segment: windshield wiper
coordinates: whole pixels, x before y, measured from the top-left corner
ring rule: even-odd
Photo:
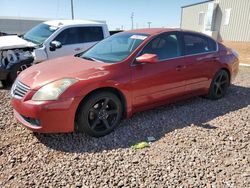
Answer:
[[[84,56],[82,56],[82,58],[88,60],[94,61],[96,60],[90,57]]]
[[[29,42],[31,42],[35,44],[41,44],[36,41],[34,41],[23,36],[22,37],[23,39]]]
[[[98,62],[104,62],[97,59],[91,57],[83,56],[81,57],[84,58],[84,59]]]

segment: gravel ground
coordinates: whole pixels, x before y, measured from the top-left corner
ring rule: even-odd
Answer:
[[[0,143],[0,187],[213,187],[250,187],[250,68],[241,68],[240,73],[224,99],[213,101],[201,98],[196,98],[137,114],[130,119],[124,120],[121,125],[110,135],[100,138],[92,138],[84,134],[34,134],[20,125],[14,119],[9,100],[9,90],[0,90],[0,126],[1,132]],[[135,143],[146,140],[148,136],[153,136],[157,139],[147,149],[135,150],[130,147]]]

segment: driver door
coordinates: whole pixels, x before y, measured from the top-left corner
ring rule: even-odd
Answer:
[[[103,32],[102,27],[75,27],[71,28],[68,28],[64,30],[53,39],[57,41],[61,42],[62,46],[61,48],[53,50],[52,51],[49,45],[47,48],[48,58],[50,59],[63,56],[72,55],[85,51],[104,38],[103,36]]]
[[[81,43],[79,37],[79,27],[75,27],[73,28],[68,28],[64,30],[60,33],[54,38],[54,41],[58,41],[61,43],[62,47],[58,49],[52,50],[48,45],[47,48],[48,58],[51,59],[59,57],[64,56],[75,54],[79,51],[80,52],[84,47],[84,43]]]
[[[181,72],[185,67],[185,62],[183,57],[181,57],[182,54],[180,37],[178,32],[174,32],[170,33],[169,32],[160,35],[153,39],[147,44],[139,55],[148,54],[157,54],[159,61],[155,63],[136,63],[135,61],[132,71],[133,102],[133,107],[138,110],[142,109],[150,108],[150,106],[157,106],[162,103],[166,103],[167,101],[176,97],[182,97],[185,93],[185,75]]]

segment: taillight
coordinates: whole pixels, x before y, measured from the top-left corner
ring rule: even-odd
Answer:
[[[238,52],[234,49],[227,48],[227,55],[231,55],[232,54],[236,57],[238,58],[239,56]]]
[[[232,51],[232,54],[238,58],[239,58],[239,53],[234,49],[230,50]]]
[[[232,49],[228,48],[226,48],[226,55],[231,55],[232,53]]]

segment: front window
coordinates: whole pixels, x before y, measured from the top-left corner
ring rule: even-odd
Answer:
[[[181,51],[177,34],[174,34],[164,33],[150,41],[145,47],[142,51],[140,55],[147,54],[156,54],[159,60],[164,60],[173,58],[181,56]]]
[[[23,36],[24,39],[34,43],[37,44],[41,44],[49,37],[59,28],[55,26],[46,25],[48,24],[41,23],[30,30]]]
[[[129,33],[123,32],[125,33],[119,33],[112,36],[103,40],[96,45],[92,48],[80,56],[83,58],[88,59],[90,59],[97,60],[105,62],[112,63],[121,61],[125,59],[149,36],[150,35],[138,33]]]

